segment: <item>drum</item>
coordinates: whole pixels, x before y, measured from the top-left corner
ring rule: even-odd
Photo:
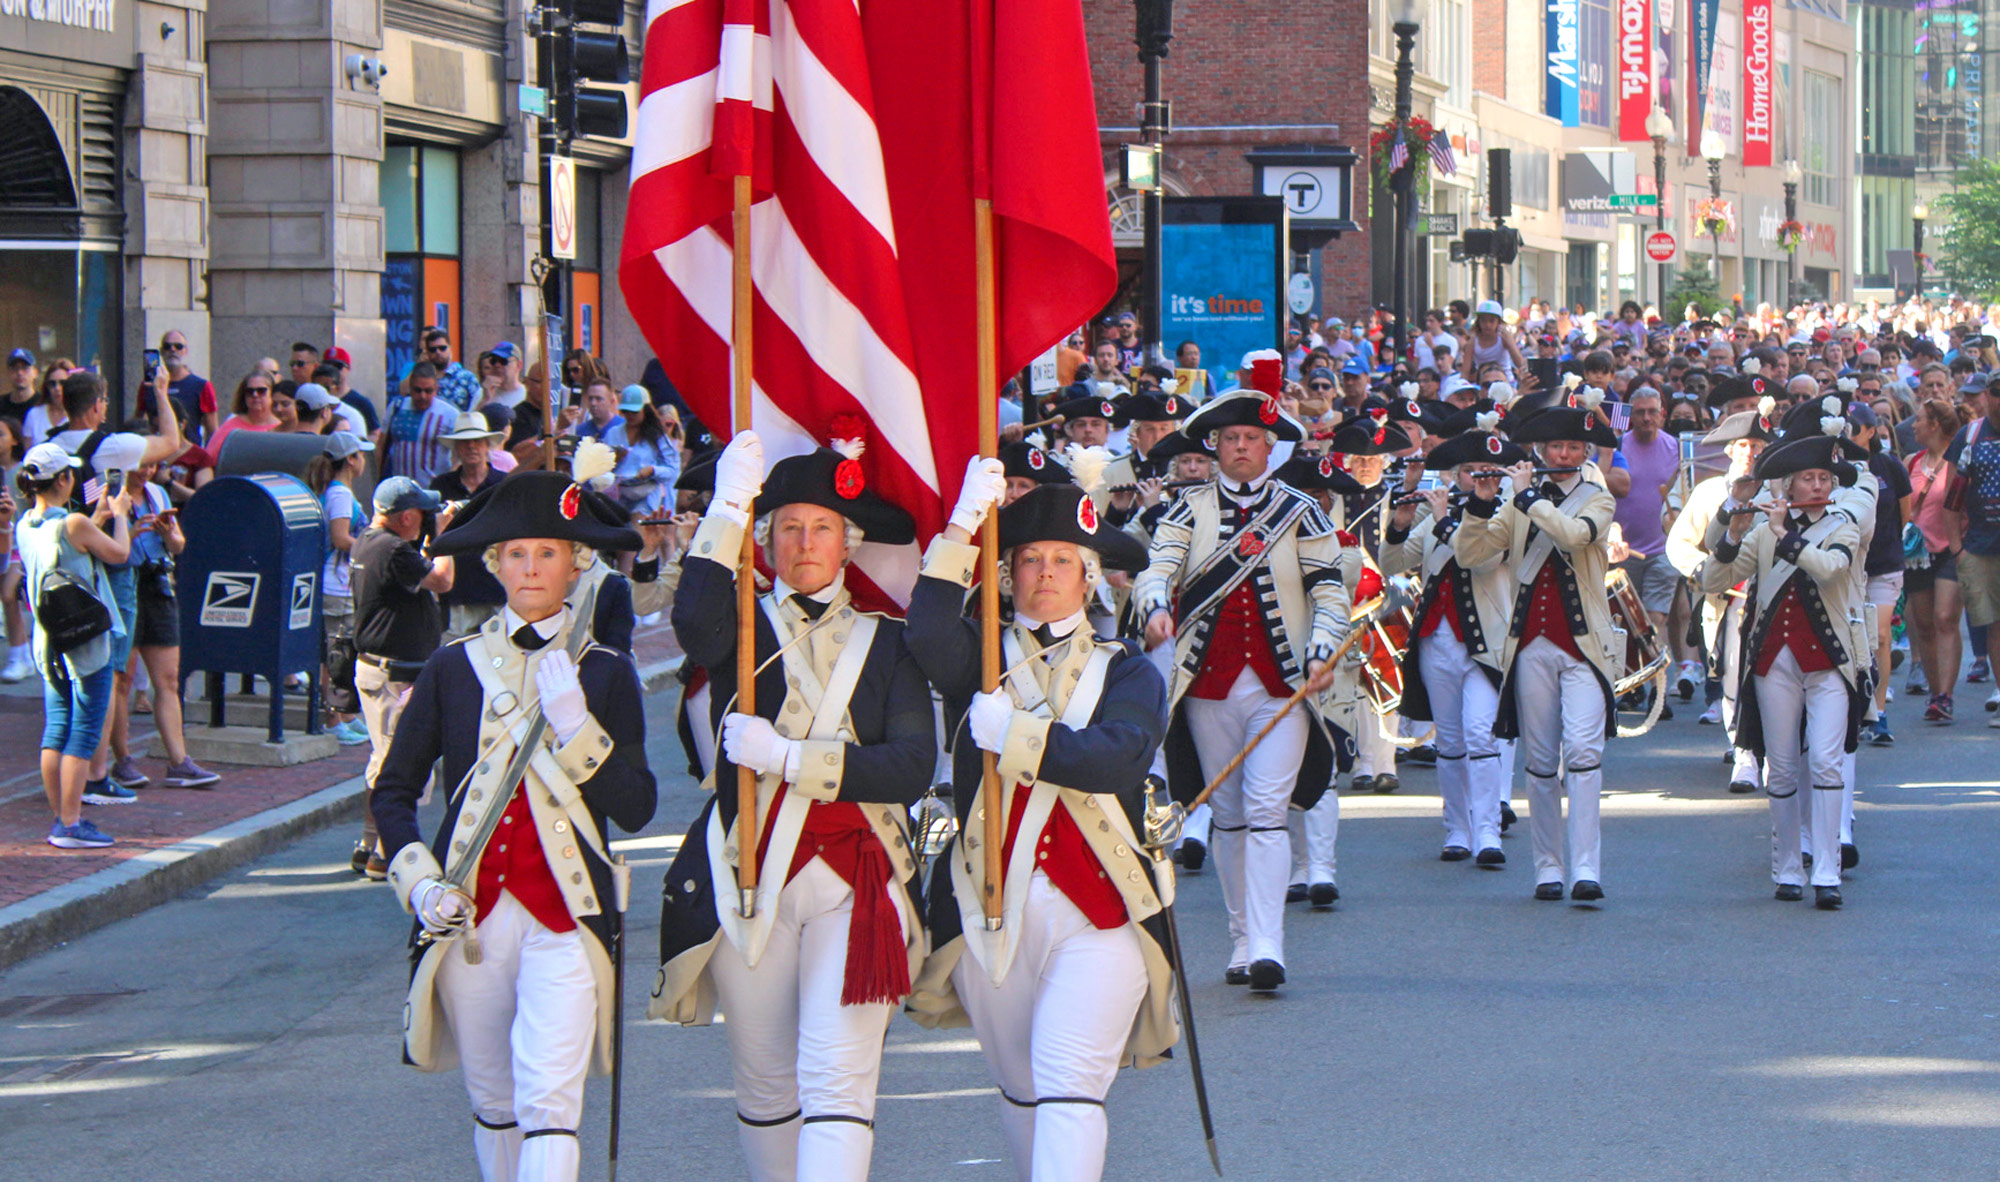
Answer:
[[[1370,601],[1352,613],[1355,626],[1366,630],[1357,646],[1363,658],[1358,670],[1360,685],[1372,708],[1378,715],[1385,715],[1399,709],[1404,686],[1401,664],[1416,622],[1413,606],[1388,606],[1380,598]],[[1407,604],[1416,598],[1413,586],[1406,586],[1400,600]]]
[[[1627,639],[1623,670],[1613,687],[1615,694],[1620,697],[1643,685],[1665,669],[1670,660],[1670,655],[1655,632],[1640,595],[1625,571],[1613,569],[1607,580],[1607,596],[1612,625],[1623,630]]]

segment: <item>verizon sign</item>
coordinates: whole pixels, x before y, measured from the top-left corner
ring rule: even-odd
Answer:
[[[1773,149],[1775,106],[1773,89],[1774,61],[1773,0],[1743,0],[1743,60],[1744,64],[1743,163],[1746,167],[1769,167],[1773,162]]]
[[[1618,128],[1620,141],[1646,141],[1648,137],[1645,124],[1653,105],[1653,0],[1617,0],[1616,57],[1615,67],[1619,108]],[[1770,0],[1765,0],[1767,14]]]

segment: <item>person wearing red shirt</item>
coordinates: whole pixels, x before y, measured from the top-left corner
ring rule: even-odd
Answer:
[[[535,471],[496,485],[469,501],[432,546],[439,556],[482,557],[507,592],[507,606],[476,634],[434,651],[409,690],[399,726],[374,781],[370,801],[397,896],[417,917],[415,969],[405,1010],[405,1057],[423,1071],[462,1063],[480,1175],[487,1180],[575,1180],[581,1156],[577,1139],[587,1074],[611,1071],[616,1017],[611,1005],[628,879],[607,853],[609,822],[635,833],[653,817],[657,784],[647,765],[639,682],[629,656],[581,639],[572,658],[572,630],[583,625],[563,602],[581,564],[597,551],[637,550],[641,539],[563,473]],[[421,840],[417,815],[435,765],[445,812],[430,844]],[[510,783],[517,746],[536,716],[547,724],[533,758]],[[496,809],[501,813],[483,846],[468,841]]]
[[[1874,485],[1859,480],[1855,464],[1840,450],[1846,418],[1829,416],[1834,433],[1810,430],[1819,423],[1787,425],[1787,437],[1761,454],[1753,472],[1757,480],[1776,483],[1775,496],[1762,511],[1733,499],[1719,511],[1730,521],[1703,572],[1704,589],[1714,595],[1749,577],[1755,614],[1744,648],[1737,742],[1763,757],[1773,819],[1772,870],[1777,900],[1794,901],[1803,898],[1802,824],[1809,824],[1814,860],[1810,870],[1817,908],[1830,911],[1842,906],[1840,842],[1845,754],[1855,748],[1860,704],[1871,656],[1847,621],[1860,618],[1860,597],[1850,572],[1862,547],[1860,530],[1848,506],[1834,504],[1839,489]]]
[[[1617,503],[1590,459],[1593,447],[1615,446],[1616,436],[1584,395],[1554,391],[1532,410],[1517,399],[1507,418],[1514,443],[1535,445],[1541,469],[1525,459],[1506,468],[1514,492],[1504,504],[1474,495],[1452,542],[1458,564],[1475,570],[1502,554],[1514,573],[1515,602],[1503,656],[1506,671],[1494,726],[1496,737],[1519,739],[1528,781],[1538,900],[1562,900],[1566,878],[1573,902],[1590,905],[1602,900],[1599,810],[1604,742],[1615,729],[1611,686],[1622,671],[1625,642],[1611,624],[1606,589],[1609,532]]]
[[[1100,519],[1088,494],[1073,484],[1040,485],[998,511],[1003,592],[1011,592],[1013,619],[1003,629],[1003,688],[981,693],[980,626],[961,611],[977,563],[976,531],[1004,494],[1007,476],[1000,459],[973,459],[947,529],[931,543],[908,613],[911,648],[953,720],[964,718],[964,732],[953,746],[953,796],[962,842],[944,852],[933,874],[929,916],[933,947],[912,999],[913,1014],[926,1026],[970,1020],[1001,1094],[1002,1122],[1019,1177],[1091,1180],[1102,1176],[1108,1131],[1104,1099],[1121,1062],[1158,1063],[1177,1039],[1161,908],[1172,902],[1172,862],[1146,855],[1172,835],[1149,825],[1144,792],[1152,756],[1165,734],[1165,685],[1158,670],[1132,642],[1098,642],[1084,610],[1105,571],[1143,569],[1146,552],[1134,538]],[[984,925],[985,861],[974,846],[984,807],[1005,812],[1003,927],[990,933]],[[981,752],[996,754],[1002,801],[985,802]]]

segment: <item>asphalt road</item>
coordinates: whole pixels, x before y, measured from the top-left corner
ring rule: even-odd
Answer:
[[[2000,1172],[2000,995],[1996,995],[1995,838],[2000,822],[2000,740],[1974,707],[1952,728],[1925,728],[1899,703],[1900,746],[1862,751],[1857,830],[1863,858],[1835,915],[1771,899],[1764,801],[1727,795],[1717,729],[1696,726],[1690,709],[1645,738],[1612,743],[1604,817],[1604,905],[1597,911],[1533,901],[1524,827],[1506,840],[1513,862],[1499,873],[1435,860],[1441,834],[1431,772],[1407,770],[1401,795],[1345,798],[1338,910],[1290,916],[1290,986],[1269,1000],[1221,984],[1227,941],[1214,873],[1184,879],[1181,919],[1228,1177],[1266,1179],[1401,1177],[1991,1177]],[[421,1076],[398,1063],[407,922],[386,889],[348,874],[346,829],[325,833],[0,976],[0,1175],[41,1179],[427,1179],[475,1176],[463,1089],[456,1074]],[[690,780],[663,772],[662,806],[652,827],[627,845],[637,864],[622,1169],[631,1178],[694,1180],[740,1178],[723,1032],[644,1023],[663,869],[700,800]],[[993,1089],[967,1031],[930,1033],[901,1018],[892,1025],[881,1087],[875,1177],[1009,1179]],[[1208,1175],[1184,1061],[1121,1076],[1111,1093],[1111,1179],[1197,1179]],[[603,1175],[607,1089],[592,1081],[584,1126],[586,1177]],[[661,698],[651,705],[656,769],[683,767]]]

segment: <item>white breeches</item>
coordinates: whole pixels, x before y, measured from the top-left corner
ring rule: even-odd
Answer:
[[[1606,708],[1599,680],[1590,664],[1571,656],[1544,637],[1538,637],[1516,655],[1513,676],[1521,748],[1529,785],[1530,825],[1538,884],[1568,880],[1601,881],[1599,805]],[[1566,789],[1567,809],[1566,837],[1563,804]]]
[[[1092,1182],[1103,1175],[1108,1126],[1103,1102],[1117,1071],[1148,983],[1138,930],[1131,924],[1108,930],[1096,929],[1043,873],[1037,872],[1030,883],[1015,959],[998,987],[970,955],[961,958],[953,973],[953,982],[1002,1094],[1003,1124],[1020,1182]]]
[[[1355,777],[1396,774],[1396,745],[1386,736],[1398,733],[1400,720],[1395,712],[1379,717],[1365,697],[1355,707],[1355,759],[1351,774]]]
[[[1445,624],[1421,642],[1418,659],[1436,730],[1437,775],[1442,804],[1444,845],[1477,850],[1500,847],[1500,806],[1504,789],[1501,751],[1492,731],[1499,704],[1497,687]]]
[[[1840,884],[1839,840],[1842,820],[1844,747],[1849,703],[1847,685],[1835,669],[1804,673],[1788,647],[1776,656],[1768,674],[1756,677],[1755,684],[1765,744],[1766,790],[1771,799],[1773,823],[1772,854],[1773,882],[1804,885],[1801,827],[1809,814],[1814,862],[1811,877],[1812,886]],[[1805,744],[1798,743],[1803,719]]]
[[[435,983],[461,1059],[465,1083],[475,1116],[475,1148],[485,1182],[537,1182],[576,1179],[581,1158],[576,1135],[596,1030],[597,1004],[594,978],[583,941],[595,938],[580,929],[557,934],[541,924],[510,894],[504,894],[476,929],[483,957],[477,966],[465,962],[462,946],[446,949]]]
[[[1268,958],[1283,963],[1283,913],[1290,861],[1286,825],[1290,799],[1306,749],[1310,723],[1303,708],[1288,713],[1211,798],[1214,850],[1230,922],[1234,966]],[[1244,669],[1224,700],[1182,699],[1205,779],[1211,779],[1284,707],[1285,699],[1271,696],[1250,670]]]
[[[710,963],[732,1056],[739,1122],[739,1138],[754,1182],[860,1182],[868,1177],[873,1141],[873,1121],[884,1037],[894,1004],[841,1005],[854,890],[817,857],[780,891],[774,925],[759,963],[752,969],[728,937],[720,938]]]
[[[1292,856],[1289,882],[1294,884],[1337,883],[1337,841],[1340,817],[1340,796],[1336,787],[1331,785],[1312,809],[1304,811],[1294,809],[1288,813],[1287,824]]]

